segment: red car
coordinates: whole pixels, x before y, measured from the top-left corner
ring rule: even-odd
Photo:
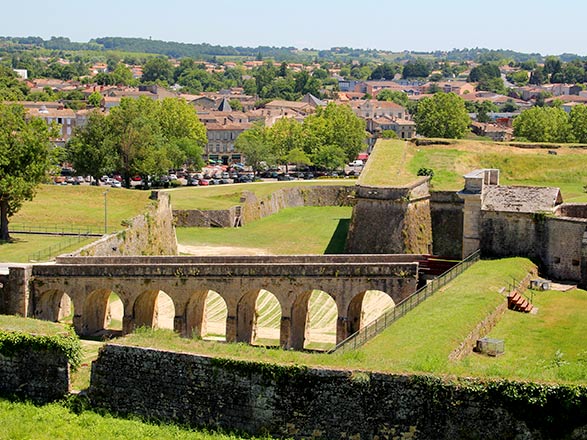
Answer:
[[[199,179],[199,181],[198,181],[200,186],[207,186],[209,185],[209,181],[205,179]]]

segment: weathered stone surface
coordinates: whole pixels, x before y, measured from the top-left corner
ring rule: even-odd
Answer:
[[[40,350],[27,349],[18,351],[10,356],[0,354],[0,395],[7,397],[16,396],[23,399],[29,399],[41,403],[49,402],[63,398],[69,393],[69,385],[70,373],[68,360],[63,353]]]
[[[419,181],[410,186],[394,188],[390,187],[373,187],[357,186],[356,199],[346,243],[346,252],[351,253],[424,253],[432,253],[432,230],[430,210],[430,196],[428,188],[428,178]]]
[[[557,385],[543,387],[540,399],[515,398],[531,391],[527,384],[510,382],[482,383],[472,380],[453,382],[427,376],[412,376],[341,370],[329,370],[214,359],[201,356],[114,345],[107,345],[93,365],[89,396],[93,404],[111,411],[185,423],[193,426],[243,430],[252,434],[269,434],[280,437],[337,439],[346,438],[390,438],[445,439],[478,438],[504,439],[517,438],[540,439],[561,438],[580,431],[587,422],[585,391],[582,387],[582,397],[569,401],[564,400],[576,392]]]
[[[460,259],[461,257],[463,237],[463,200],[457,196],[455,192],[444,191],[442,192],[432,191],[430,201],[432,232],[433,254],[449,258]]]

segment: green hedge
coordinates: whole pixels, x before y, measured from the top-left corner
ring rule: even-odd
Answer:
[[[0,354],[10,357],[20,351],[29,349],[39,351],[45,350],[63,353],[67,358],[71,366],[74,371],[80,366],[82,358],[82,350],[80,342],[76,336],[71,334],[47,336],[48,335],[35,335],[19,332],[0,331]]]

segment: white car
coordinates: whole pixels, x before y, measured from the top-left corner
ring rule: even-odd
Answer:
[[[356,167],[360,167],[364,166],[364,161],[359,159],[358,159],[354,161],[349,163],[349,166]]]
[[[121,188],[122,186],[121,182],[120,182],[116,180],[112,180],[110,184],[112,186],[110,187],[117,188]]]

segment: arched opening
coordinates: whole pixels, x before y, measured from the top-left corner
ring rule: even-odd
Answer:
[[[42,294],[35,309],[34,315],[36,318],[56,322],[72,323],[73,319],[73,303],[69,295],[62,291],[49,291]]]
[[[216,291],[206,291],[193,294],[188,304],[187,309],[186,322],[187,332],[186,336],[205,339],[226,341],[226,325],[228,312],[225,300]]]
[[[336,342],[336,326],[338,314],[338,310],[334,299],[327,293],[320,290],[314,290],[298,295],[292,309],[292,322],[291,335],[289,343],[289,347],[299,350],[303,349],[316,350],[326,350],[332,347]]]
[[[318,290],[314,290],[310,296],[308,304],[308,316],[306,326],[304,349],[317,350],[327,350],[333,347],[336,343],[336,326],[338,314],[337,306],[335,300],[328,293]]]
[[[391,297],[385,292],[374,290],[370,290],[359,294],[354,297],[349,305],[347,318],[348,328],[348,335],[353,334],[373,321],[387,311],[393,308],[395,304]]]
[[[135,327],[146,327],[166,329],[174,329],[175,308],[172,299],[165,292],[157,290],[144,291],[135,301],[133,309],[133,314]]]
[[[226,325],[228,313],[227,305],[224,299],[215,291],[209,291],[205,301],[205,310],[204,314],[205,320],[205,326],[202,333],[202,338],[213,340],[226,341]]]
[[[111,332],[112,332],[112,335],[121,335],[123,328],[124,305],[118,294],[114,292],[111,292],[108,299],[107,313],[106,316],[105,328]]]
[[[105,336],[107,321],[108,306],[111,293],[110,289],[99,289],[90,293],[86,298],[84,302],[83,311],[81,315],[81,334],[85,336]]]
[[[237,341],[258,345],[271,346],[280,346],[280,333],[282,312],[280,303],[272,293],[266,290],[262,289],[248,293],[241,298],[237,307]]]

